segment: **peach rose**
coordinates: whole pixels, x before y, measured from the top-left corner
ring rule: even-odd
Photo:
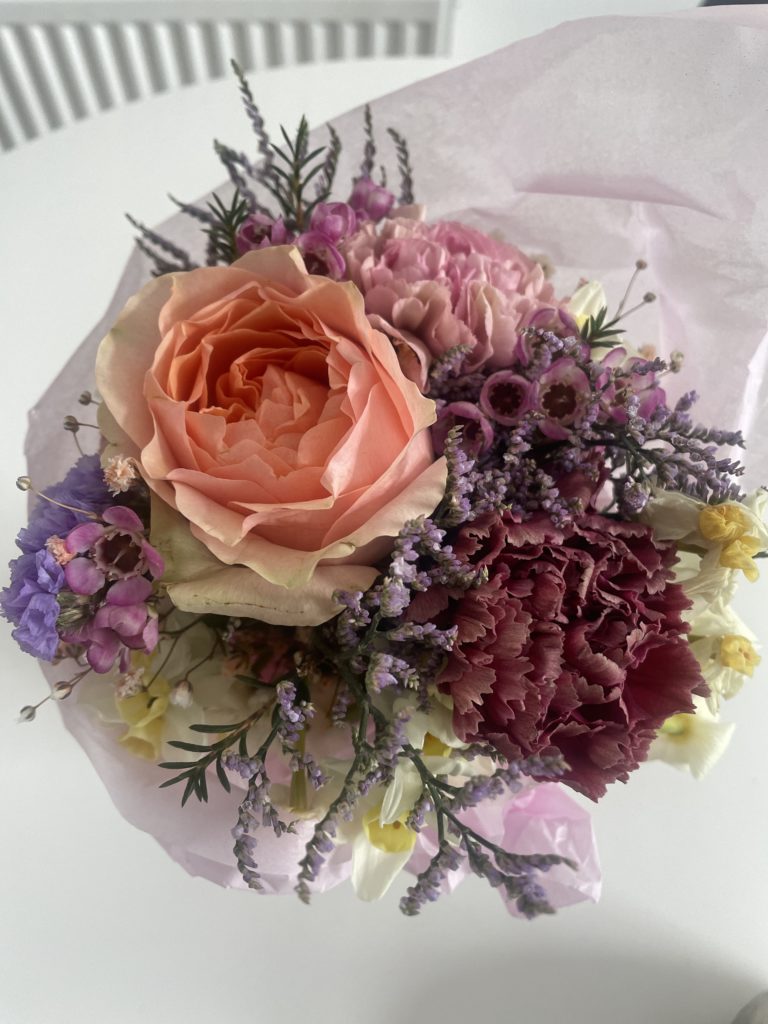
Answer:
[[[136,458],[156,500],[152,536],[168,561],[165,580],[173,602],[185,610],[249,616],[273,623],[314,625],[327,620],[338,610],[331,598],[335,589],[366,589],[377,575],[374,566],[407,520],[433,511],[443,495],[446,475],[444,460],[433,461],[428,428],[435,418],[435,406],[402,373],[390,341],[367,322],[363,300],[356,287],[308,274],[296,248],[276,247],[248,253],[230,267],[212,267],[158,277],[130,300],[97,354],[97,383],[103,399],[102,427],[113,448]]]

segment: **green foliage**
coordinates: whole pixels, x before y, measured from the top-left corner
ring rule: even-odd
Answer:
[[[236,188],[228,207],[216,194],[208,205],[208,210],[213,218],[210,224],[206,227],[205,232],[208,237],[208,254],[217,261],[230,264],[238,258],[236,242],[237,232],[249,215],[249,203]]]
[[[607,312],[607,307],[602,307],[595,316],[589,316],[580,333],[583,340],[593,346],[613,347],[621,343],[617,336],[626,332],[621,329],[617,329],[616,326],[622,317],[618,316],[606,322]]]
[[[309,125],[303,115],[295,135],[292,139],[282,126],[281,133],[285,144],[282,148],[273,143],[269,143],[275,157],[268,177],[264,178],[263,184],[276,201],[284,221],[289,230],[300,232],[306,229],[312,211],[321,199],[317,197],[309,202],[306,196],[308,184],[326,169],[326,159],[320,159],[326,148],[321,146],[308,153]]]
[[[246,735],[254,720],[253,716],[233,724],[196,724],[189,727],[192,731],[204,734],[217,734],[222,737],[209,744],[180,741],[169,741],[169,745],[178,749],[203,755],[196,761],[163,762],[158,767],[181,772],[161,784],[160,788],[165,788],[180,782],[186,782],[181,802],[183,807],[191,795],[195,795],[200,802],[207,802],[208,796],[206,775],[208,767],[215,765],[217,776],[223,788],[229,793],[231,787],[222,763],[222,758],[229,749],[237,745],[242,756],[247,756],[247,744]]]

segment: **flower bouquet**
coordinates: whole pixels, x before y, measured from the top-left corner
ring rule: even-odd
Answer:
[[[314,145],[304,121],[277,146],[270,141],[247,81],[239,75],[242,98],[258,144],[258,161],[217,143],[231,183],[207,204],[178,204],[201,238],[191,249],[135,221],[146,280],[113,319],[78,390],[85,413],[64,419],[76,459],[57,484],[38,479],[35,467],[18,484],[35,495],[1,606],[21,647],[44,662],[54,697],[127,817],[149,831],[191,872],[223,884],[309,896],[348,878],[362,899],[378,899],[404,869],[413,876],[400,908],[413,915],[471,871],[497,888],[510,912],[530,917],[599,893],[599,873],[588,811],[568,791],[596,800],[653,756],[703,773],[723,750],[733,729],[718,722],[719,701],[733,696],[758,662],[755,638],[730,607],[736,583],[768,548],[765,491],[741,492],[740,432],[697,425],[691,414],[697,395],[676,385],[686,372],[681,352],[662,359],[635,321],[656,299],[638,284],[648,265],[639,257],[614,308],[597,281],[576,279],[565,293],[555,289],[546,257],[526,254],[509,239],[454,219],[430,219],[404,133],[387,130],[398,184],[381,168],[371,112],[364,113],[362,155],[350,180],[339,185],[343,134],[331,128],[324,145]],[[21,710],[32,720],[42,701]]]

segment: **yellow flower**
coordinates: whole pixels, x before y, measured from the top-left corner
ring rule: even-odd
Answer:
[[[741,569],[750,582],[755,582],[759,577],[759,571],[755,563],[753,556],[762,550],[762,545],[758,538],[749,535],[732,540],[723,547],[720,556],[720,565],[732,569]]]
[[[705,505],[701,510],[699,516],[699,531],[705,539],[727,544],[740,538],[747,532],[750,526],[750,521],[744,509],[739,504],[724,503],[717,505]]]
[[[413,849],[416,841],[417,833],[404,825],[408,815],[403,815],[391,823],[382,825],[380,821],[381,806],[368,811],[363,818],[363,829],[368,842],[379,850],[388,853],[404,853]]]
[[[452,748],[431,733],[427,732],[424,737],[422,751],[425,756],[447,757],[451,756]]]
[[[760,662],[760,657],[749,639],[740,635],[723,635],[720,644],[719,657],[721,664],[751,677],[754,669]]]
[[[117,710],[123,720],[129,727],[119,740],[134,755],[150,760],[155,760],[159,757],[165,726],[164,716],[169,706],[170,685],[163,677],[159,677],[150,684],[149,688],[133,696],[116,700]]]

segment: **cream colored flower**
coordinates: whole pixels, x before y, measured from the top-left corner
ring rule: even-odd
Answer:
[[[596,317],[602,309],[607,308],[607,299],[602,284],[596,280],[587,281],[577,288],[567,303],[567,310],[574,319],[581,330],[590,317]]]
[[[719,599],[691,622],[690,645],[701,666],[703,675],[712,692],[706,702],[711,712],[717,713],[721,699],[730,699],[738,693],[747,677],[751,677],[760,660],[757,650],[757,638],[726,601]]]
[[[703,698],[693,697],[697,713],[675,715],[668,719],[659,731],[650,748],[648,758],[661,760],[682,770],[687,770],[697,779],[703,777],[723,755],[735,730],[735,725],[722,723],[712,714]]]
[[[743,502],[724,502],[717,505],[708,505],[689,496],[676,492],[657,492],[649,502],[641,517],[653,530],[658,539],[675,541],[678,547],[679,561],[675,568],[676,578],[694,604],[687,617],[693,621],[719,600],[725,605],[731,601],[741,570],[750,581],[757,580],[759,572],[753,556],[768,549],[768,526],[766,519],[768,492],[759,489]]]

